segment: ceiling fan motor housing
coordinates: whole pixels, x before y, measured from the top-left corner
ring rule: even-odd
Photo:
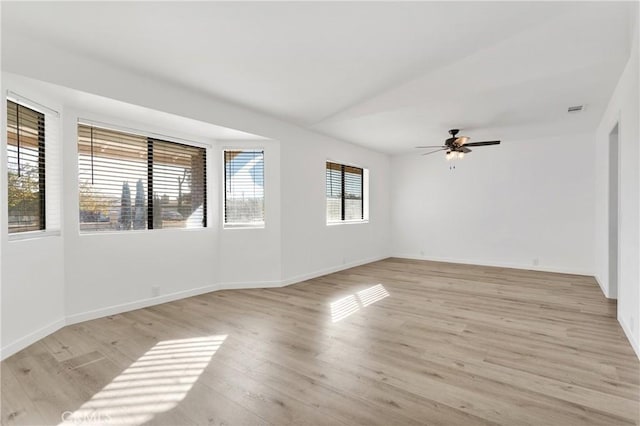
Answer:
[[[445,146],[451,148],[455,148],[455,144],[454,143],[456,139],[457,138],[454,137],[446,139],[445,144]]]

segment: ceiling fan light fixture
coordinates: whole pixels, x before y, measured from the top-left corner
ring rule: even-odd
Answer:
[[[465,152],[458,152],[457,155],[458,159],[463,159],[465,154],[463,153]]]
[[[445,157],[447,161],[448,159],[448,161],[452,159],[454,155],[452,152],[453,151],[447,151]]]

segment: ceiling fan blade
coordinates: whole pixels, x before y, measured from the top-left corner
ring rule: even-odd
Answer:
[[[421,155],[426,156],[424,155],[429,155],[434,153],[441,152],[447,149],[448,148],[443,148],[436,150],[421,154]]]
[[[468,147],[471,146],[482,146],[495,145],[500,144],[500,141],[481,141],[483,142],[478,142],[468,143],[464,145]]]
[[[459,151],[464,153],[466,153],[464,154],[469,153],[473,151],[465,146],[464,146],[460,148],[459,147]]]
[[[426,148],[445,148],[445,147],[441,145],[436,145],[438,146],[416,146],[415,148],[419,149]]]

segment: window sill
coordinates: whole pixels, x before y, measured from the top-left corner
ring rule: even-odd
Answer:
[[[223,226],[223,230],[240,230],[244,229],[246,230],[265,229],[265,225],[266,224],[263,223],[259,224],[224,224]]]
[[[24,232],[18,233],[8,234],[8,241],[20,241],[38,239],[50,237],[54,237],[61,236],[61,230],[44,230],[42,231],[34,231]]]
[[[88,231],[79,230],[80,237],[88,236],[105,235],[138,235],[154,233],[158,233],[185,232],[197,232],[206,231],[212,229],[209,227],[187,228],[179,228],[168,228],[146,229],[135,229],[125,230],[110,230],[100,231],[86,230]]]
[[[344,220],[346,221],[327,222],[326,225],[329,226],[349,225],[352,224],[368,224],[370,220]]]

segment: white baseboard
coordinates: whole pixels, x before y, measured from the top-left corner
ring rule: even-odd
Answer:
[[[66,316],[66,325],[68,325],[134,310],[169,302],[220,290],[242,289],[273,288],[281,287],[331,273],[379,260],[387,257],[378,257],[380,258],[369,259],[338,266],[284,280],[261,281],[239,282],[224,282],[191,289],[150,298],[135,301],[70,315]]]
[[[282,280],[243,282],[224,282],[172,293],[151,298],[144,299],[73,314],[67,316],[12,342],[1,349],[0,360],[4,359],[65,326],[143,308],[220,290],[241,289],[272,288],[282,287],[303,281],[387,258],[387,255],[353,262]]]
[[[442,262],[464,264],[472,265],[496,267],[528,270],[544,272],[561,273],[565,274],[593,276],[594,275],[593,271],[577,270],[569,268],[561,268],[545,266],[536,266],[523,264],[474,260],[443,257],[421,256],[417,256],[409,254],[396,253],[390,257],[393,257],[416,260],[422,260]]]
[[[390,256],[380,256],[372,258],[356,261],[341,265],[323,269],[311,273],[303,274],[288,278],[282,280],[282,285],[280,286],[285,286],[308,280],[329,274],[337,272],[370,263],[386,259]]]
[[[0,359],[3,360],[43,338],[53,333],[66,325],[64,317],[59,319],[24,336],[4,346],[0,350]]]
[[[282,286],[280,281],[275,281],[259,282],[235,282],[219,283],[195,288],[154,297],[120,304],[66,316],[66,325],[69,325],[81,322],[144,308],[186,298],[220,290],[262,288],[269,288]]]
[[[608,288],[605,288],[602,282],[598,276],[599,275],[594,275],[594,277],[596,281],[601,289],[602,292],[607,299],[614,299],[612,300],[618,299],[615,297],[610,297],[610,295],[608,293]]]
[[[618,317],[618,321],[637,356],[640,360],[640,348],[636,339],[631,331],[632,330],[629,330],[627,325],[622,318]]]
[[[222,283],[218,284],[218,288],[216,290],[252,289],[265,288],[277,288],[283,286],[282,281],[275,280],[273,281],[267,281],[237,282],[230,282]]]
[[[186,290],[153,297],[97,309],[79,313],[67,315],[66,320],[66,325],[69,325],[81,322],[130,311],[181,299],[198,295],[218,290],[220,288],[215,284]]]

